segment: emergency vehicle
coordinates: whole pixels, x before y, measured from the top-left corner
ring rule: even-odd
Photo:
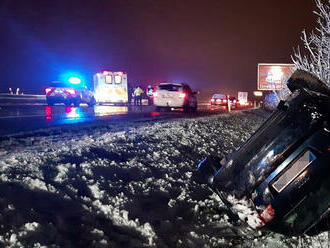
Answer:
[[[121,71],[114,72],[106,70],[95,74],[93,78],[94,84],[94,94],[96,102],[100,104],[105,103],[109,103],[117,105],[118,104],[128,104],[128,91],[127,74]]]
[[[83,84],[80,79],[75,77],[71,77],[67,82],[51,82],[45,90],[47,105],[53,105],[57,103],[62,103],[68,106],[75,105],[73,106],[79,107],[81,103],[85,103],[91,106],[95,106],[95,100],[92,90],[88,89],[87,85]]]

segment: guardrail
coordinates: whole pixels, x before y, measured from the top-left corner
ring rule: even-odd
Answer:
[[[35,95],[29,94],[19,95],[3,93],[0,93],[0,102],[1,104],[8,103],[8,104],[15,103],[44,103],[46,102],[46,98],[45,95]]]

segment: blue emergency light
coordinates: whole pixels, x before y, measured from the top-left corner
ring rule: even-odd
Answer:
[[[78,77],[70,77],[68,80],[68,82],[72,84],[76,84],[76,85],[81,83],[81,79]]]

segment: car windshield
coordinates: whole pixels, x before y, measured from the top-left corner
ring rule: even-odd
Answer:
[[[171,84],[162,84],[158,86],[159,91],[160,90],[175,91],[179,91],[182,87],[181,85]]]

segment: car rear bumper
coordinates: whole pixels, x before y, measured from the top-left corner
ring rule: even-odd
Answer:
[[[158,98],[154,98],[154,105],[157,107],[168,107],[179,108],[183,108],[184,106],[184,100],[176,100],[163,98],[163,99]]]

